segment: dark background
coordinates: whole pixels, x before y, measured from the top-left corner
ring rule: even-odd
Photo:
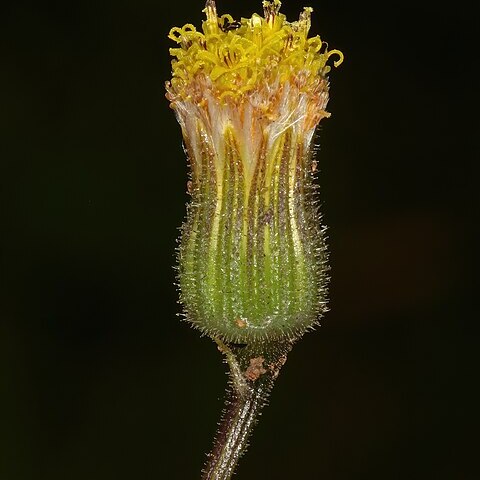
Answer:
[[[187,170],[178,126],[164,96],[163,82],[169,78],[168,28],[189,22],[200,25],[202,2],[151,0],[123,1],[19,1],[3,4],[0,14],[1,43],[0,108],[1,153],[0,422],[0,480],[197,479],[222,406],[226,369],[214,344],[178,320],[173,266],[177,232],[185,212]],[[332,267],[331,308],[318,331],[304,337],[291,354],[238,473],[238,479],[320,479],[324,480],[427,479],[473,480],[478,439],[472,439],[477,404],[472,395],[479,376],[474,360],[478,339],[473,332],[476,277],[473,267],[473,160],[478,159],[478,148],[473,148],[479,125],[474,99],[478,85],[473,50],[476,19],[459,1],[442,8],[438,2],[343,2],[326,0],[314,5],[313,31],[345,53],[345,63],[331,74],[331,119],[321,123],[319,161],[324,218],[328,225]],[[217,8],[238,18],[261,10],[260,0],[222,1]],[[295,19],[302,4],[286,0],[283,11]]]

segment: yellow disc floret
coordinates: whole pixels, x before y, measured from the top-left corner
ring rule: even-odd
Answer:
[[[181,28],[173,27],[169,34],[169,38],[177,43],[179,47],[170,49],[171,56],[175,57],[172,63],[172,78],[170,91],[177,100],[190,98],[195,95],[194,86],[199,77],[209,84],[210,90],[219,99],[230,97],[237,98],[243,96],[260,85],[273,81],[282,83],[299,74],[302,75],[301,89],[306,91],[331,70],[326,61],[333,55],[338,56],[333,66],[337,66],[343,61],[343,54],[338,50],[328,50],[327,45],[319,36],[308,38],[312,8],[305,8],[298,21],[290,22],[279,11],[281,5],[279,0],[263,1],[264,17],[254,13],[250,19],[243,18],[237,23],[228,13],[218,17],[214,1],[208,0],[205,11],[207,17],[202,26],[202,32],[197,31],[193,25],[187,24]]]

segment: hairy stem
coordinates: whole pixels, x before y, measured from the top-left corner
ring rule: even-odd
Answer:
[[[281,368],[286,361],[286,356],[292,346],[290,342],[272,342],[250,345],[227,345],[220,341],[216,340],[220,350],[224,353],[230,369],[230,388],[227,395],[226,405],[213,447],[203,473],[202,480],[229,480],[233,475],[236,467],[241,456],[245,453],[250,435],[258,419],[259,414],[267,402],[268,397]]]

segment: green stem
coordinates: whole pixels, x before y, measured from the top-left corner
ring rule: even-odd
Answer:
[[[232,477],[239,460],[246,450],[250,435],[258,419],[259,414],[267,402],[268,396],[292,346],[290,342],[273,342],[250,345],[227,345],[220,341],[216,340],[220,350],[225,354],[230,370],[230,387],[226,401],[226,407],[215,440],[213,449],[208,456],[208,460],[203,473],[202,480],[228,480]]]

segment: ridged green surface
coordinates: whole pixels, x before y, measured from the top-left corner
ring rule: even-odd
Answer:
[[[182,303],[187,320],[209,335],[240,343],[267,338],[295,338],[315,324],[325,305],[326,255],[319,215],[316,210],[310,153],[294,127],[290,127],[279,135],[272,145],[263,145],[252,171],[245,172],[245,159],[241,159],[233,131],[227,129],[225,133],[224,152],[214,152],[208,142],[208,137],[199,132],[200,145],[195,158],[191,148],[187,145],[192,165],[192,199],[189,205],[178,254],[179,280]],[[217,161],[220,154],[222,162]]]

